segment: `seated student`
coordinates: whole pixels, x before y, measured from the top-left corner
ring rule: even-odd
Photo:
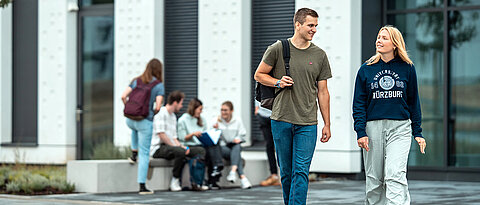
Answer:
[[[198,98],[193,98],[189,103],[187,110],[187,113],[183,114],[179,119],[178,124],[178,135],[180,140],[184,145],[192,147],[195,146],[202,146],[202,143],[198,139],[207,128],[206,121],[201,115],[203,107],[202,103]],[[223,163],[221,155],[221,148],[217,145],[213,145],[215,146],[205,147],[206,151],[206,163],[208,166],[208,188],[211,189],[216,188],[220,188],[217,184],[223,168]]]
[[[225,101],[227,102],[222,103],[221,110],[221,115],[215,118],[214,119],[213,127],[222,131],[221,142],[222,154],[223,158],[231,161],[231,169],[226,179],[233,183],[236,181],[236,175],[238,172],[241,182],[241,187],[244,189],[251,188],[252,186],[248,179],[244,174],[243,169],[243,162],[241,159],[241,143],[245,142],[246,129],[243,124],[241,119],[238,117],[233,117],[233,104],[229,101]]]
[[[201,147],[192,147],[181,145],[177,138],[177,120],[174,113],[178,112],[182,107],[183,100],[185,95],[179,91],[174,91],[168,95],[166,106],[162,107],[157,115],[155,115],[153,123],[153,130],[154,136],[152,136],[151,147],[151,155],[155,158],[163,158],[169,160],[174,160],[173,171],[172,169],[173,176],[171,180],[170,187],[170,191],[181,191],[182,189],[180,185],[180,179],[185,162],[187,156],[192,157],[198,156],[203,159],[205,156],[205,150]]]

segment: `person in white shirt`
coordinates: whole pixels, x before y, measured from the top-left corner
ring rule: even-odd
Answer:
[[[227,160],[231,160],[231,169],[226,179],[233,183],[237,180],[236,174],[238,173],[241,181],[241,187],[245,189],[253,187],[245,175],[243,171],[243,162],[241,158],[241,143],[245,142],[246,129],[243,124],[241,119],[237,117],[233,117],[233,105],[231,101],[227,101],[222,103],[221,110],[221,115],[214,119],[213,127],[222,131],[221,139],[221,143],[222,157]]]
[[[151,155],[155,158],[163,158],[169,160],[174,160],[174,164],[172,172],[173,174],[170,186],[170,191],[181,191],[180,180],[181,174],[186,161],[186,157],[193,157],[198,156],[204,160],[205,154],[205,150],[201,147],[191,147],[182,145],[177,138],[177,119],[175,115],[182,107],[183,100],[185,96],[181,91],[174,91],[168,95],[166,106],[162,107],[157,115],[154,116],[153,129],[154,136],[152,136],[151,149]]]

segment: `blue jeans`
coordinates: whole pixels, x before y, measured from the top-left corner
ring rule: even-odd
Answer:
[[[132,130],[131,139],[131,150],[138,150],[138,158],[137,160],[138,164],[137,179],[138,183],[145,183],[147,175],[148,170],[149,158],[150,147],[151,143],[152,133],[153,126],[152,121],[145,119],[138,121],[132,120],[127,118],[127,126]]]
[[[308,181],[309,169],[315,148],[317,136],[317,125],[294,125],[294,124],[281,121],[272,120],[271,122],[273,138],[277,155],[280,172],[284,201],[285,205],[302,204],[306,204],[307,193],[309,180]]]

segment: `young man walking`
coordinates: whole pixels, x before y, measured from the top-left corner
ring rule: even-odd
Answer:
[[[180,179],[185,162],[187,156],[192,157],[199,155],[203,160],[205,156],[205,150],[201,147],[192,147],[184,146],[178,141],[177,134],[177,119],[174,113],[178,112],[182,107],[183,101],[185,94],[179,91],[173,91],[168,97],[166,106],[162,107],[157,115],[155,115],[153,123],[153,130],[154,136],[152,137],[151,152],[154,158],[164,158],[168,160],[174,160],[173,172],[170,187],[170,191],[181,191],[182,189],[180,185]]]
[[[275,99],[272,110],[271,121],[272,133],[279,164],[283,194],[285,204],[306,204],[306,200],[308,188],[308,174],[317,139],[317,98],[324,124],[322,131],[321,142],[325,143],[331,138],[330,127],[329,93],[327,87],[327,79],[332,77],[326,53],[311,42],[318,24],[318,15],[313,9],[303,8],[297,11],[294,16],[294,36],[288,40],[290,49],[290,76],[287,76],[283,59],[283,51],[281,41],[276,42],[268,47],[255,73],[255,80],[266,86],[277,87],[276,91],[283,89]],[[273,76],[268,75],[273,70]]]

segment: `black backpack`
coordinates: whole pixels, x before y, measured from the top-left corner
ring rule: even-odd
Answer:
[[[270,110],[272,110],[273,104],[275,98],[280,92],[284,90],[282,87],[279,91],[275,92],[276,87],[272,87],[266,86],[258,82],[256,82],[255,94],[255,101],[256,99],[259,103],[260,101],[260,106]],[[289,65],[290,55],[290,48],[289,43],[287,39],[282,39],[281,41],[283,49],[283,58],[285,66],[286,74],[288,76],[290,76],[290,69]],[[268,74],[273,77],[273,68],[272,71]]]

